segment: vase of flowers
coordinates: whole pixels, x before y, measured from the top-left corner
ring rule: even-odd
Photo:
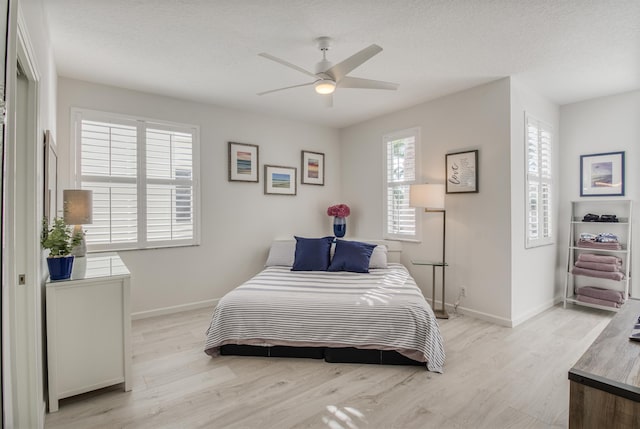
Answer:
[[[346,219],[350,214],[350,208],[345,204],[337,204],[339,205],[330,206],[327,210],[327,214],[334,217],[333,228],[335,236],[341,238],[345,236],[346,232]]]

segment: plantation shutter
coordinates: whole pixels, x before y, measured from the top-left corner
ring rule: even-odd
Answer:
[[[129,125],[86,120],[81,121],[81,175],[82,189],[93,190],[93,223],[84,226],[87,243],[100,245],[111,244],[134,244],[137,240],[137,128],[135,124]]]
[[[552,243],[553,226],[552,221],[552,140],[551,127],[528,115],[526,119],[527,193],[527,218],[526,247],[533,247]]]
[[[416,183],[417,175],[417,130],[410,130],[401,134],[385,137],[386,161],[386,186],[385,193],[386,211],[385,234],[387,238],[413,239],[417,237],[416,209],[409,206],[409,193],[410,185]]]
[[[193,237],[193,170],[192,135],[187,133],[155,129],[147,129],[146,162],[147,174],[147,240],[154,241],[189,239]]]
[[[195,127],[149,122],[144,120],[94,112],[79,111],[75,113],[79,150],[78,164],[80,173],[81,188],[93,191],[93,224],[84,226],[89,250],[109,250],[190,245],[198,243],[198,172],[196,165],[198,150],[198,133]]]

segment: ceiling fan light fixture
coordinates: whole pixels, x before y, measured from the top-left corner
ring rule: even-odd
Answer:
[[[318,94],[326,95],[328,94],[332,94],[335,90],[336,84],[333,80],[327,79],[323,79],[319,80],[314,84],[315,90]]]

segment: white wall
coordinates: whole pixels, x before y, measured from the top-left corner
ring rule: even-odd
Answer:
[[[445,153],[479,149],[479,194],[450,194],[446,196],[447,232],[447,303],[455,302],[461,285],[467,286],[467,297],[462,299],[461,306],[468,313],[506,325],[510,324],[511,310],[510,201],[509,167],[510,161],[510,79],[504,79],[425,103],[341,130],[342,156],[343,201],[351,206],[350,226],[357,237],[383,237],[383,149],[382,136],[390,132],[417,126],[421,128],[422,156],[422,174],[424,182],[445,183]],[[423,214],[423,240],[421,244],[407,243],[403,244],[403,263],[411,270],[427,299],[431,298],[431,273],[428,267],[411,265],[410,259],[440,259],[442,234],[441,216],[437,214]]]
[[[560,136],[561,142],[560,154],[562,178],[560,192],[561,199],[560,214],[560,243],[558,257],[558,287],[564,288],[568,233],[568,220],[570,216],[570,201],[583,200],[630,199],[636,207],[632,228],[633,237],[632,268],[640,268],[640,232],[638,226],[638,202],[640,198],[640,171],[640,90],[627,93],[594,99],[578,103],[562,106],[560,110],[561,132]],[[626,166],[625,171],[625,197],[580,197],[580,171],[579,167],[580,155],[609,152],[625,151]],[[640,285],[632,278],[632,295],[640,298]]]
[[[555,227],[556,240],[555,244],[526,249],[525,244],[526,220],[525,209],[526,203],[525,180],[526,171],[525,132],[525,112],[550,125],[553,130],[553,142],[554,152],[552,156],[554,177],[555,177],[552,207],[552,228],[558,225],[559,184],[563,179],[559,166],[559,147],[562,143],[559,137],[559,107],[532,91],[515,78],[511,78],[511,252],[512,324],[516,325],[553,305],[561,290],[555,288],[555,267],[557,251],[557,243],[563,239]]]
[[[201,137],[201,174],[202,222],[201,245],[194,247],[120,252],[133,275],[132,292],[132,311],[139,314],[165,308],[173,308],[216,299],[259,271],[263,266],[271,240],[277,237],[314,236],[331,233],[330,222],[325,209],[331,204],[340,202],[340,166],[338,132],[329,128],[229,109],[68,79],[60,78],[58,82],[58,143],[60,147],[61,171],[70,171],[69,136],[71,106],[199,125]],[[298,171],[297,197],[264,195],[263,172],[260,168],[260,184],[228,182],[228,141],[251,143],[260,145],[260,163],[296,167]],[[299,185],[301,149],[325,153],[325,186]],[[70,186],[71,177],[61,177],[62,186]]]

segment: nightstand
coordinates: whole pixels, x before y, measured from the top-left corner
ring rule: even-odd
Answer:
[[[116,253],[88,254],[82,258],[76,258],[78,263],[70,280],[46,282],[46,315],[47,337],[49,412],[58,411],[58,400],[64,398],[121,383],[125,391],[131,390],[130,302],[130,272]]]

